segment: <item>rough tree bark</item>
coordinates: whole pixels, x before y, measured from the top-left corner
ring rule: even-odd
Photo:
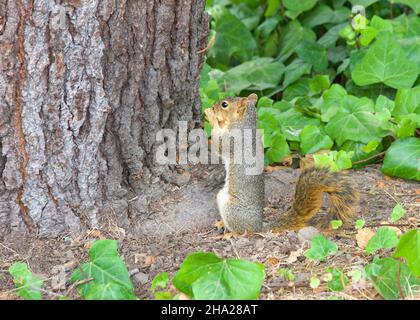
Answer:
[[[0,237],[12,231],[29,230],[44,236],[56,236],[98,226],[108,214],[118,227],[127,227],[131,220],[147,210],[148,200],[166,191],[165,181],[177,174],[168,167],[159,167],[153,164],[156,132],[162,128],[175,128],[179,120],[187,120],[191,127],[197,126],[200,120],[198,81],[203,55],[200,51],[207,44],[208,18],[204,10],[205,0],[0,0]]]

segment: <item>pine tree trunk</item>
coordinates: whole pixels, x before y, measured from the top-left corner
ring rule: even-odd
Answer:
[[[153,163],[156,132],[162,128],[175,128],[180,120],[188,121],[190,128],[200,123],[200,105],[198,91],[199,74],[203,59],[202,50],[206,44],[208,28],[208,18],[204,10],[205,0],[0,0],[0,236],[10,232],[24,230],[37,233],[41,236],[57,236],[99,226],[109,218],[119,227],[127,227],[135,217],[147,211],[148,199],[166,191],[161,178],[173,174],[169,167],[160,167]]]

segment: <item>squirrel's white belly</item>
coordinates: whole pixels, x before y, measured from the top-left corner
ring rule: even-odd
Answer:
[[[226,221],[224,214],[225,210],[225,207],[228,202],[229,198],[228,187],[228,170],[229,164],[227,160],[225,163],[226,174],[225,183],[225,184],[223,188],[218,192],[217,196],[217,200],[218,208],[219,212],[223,219],[224,220]]]

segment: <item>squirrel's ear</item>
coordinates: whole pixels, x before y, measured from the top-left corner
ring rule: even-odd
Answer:
[[[257,99],[258,101],[258,96],[254,93],[253,93],[248,96],[248,100],[253,104],[256,105]]]

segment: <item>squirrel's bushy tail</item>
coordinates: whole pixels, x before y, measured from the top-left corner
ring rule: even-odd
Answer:
[[[330,197],[330,206],[328,214],[328,220],[339,219],[345,223],[350,221],[355,212],[359,199],[359,194],[351,179],[347,175],[340,173],[334,173],[325,168],[313,168],[303,169],[297,182],[294,200],[292,207],[280,220],[275,223],[273,231],[278,232],[285,230],[297,230],[308,225],[311,220],[321,208],[323,200],[323,192],[328,193]]]

